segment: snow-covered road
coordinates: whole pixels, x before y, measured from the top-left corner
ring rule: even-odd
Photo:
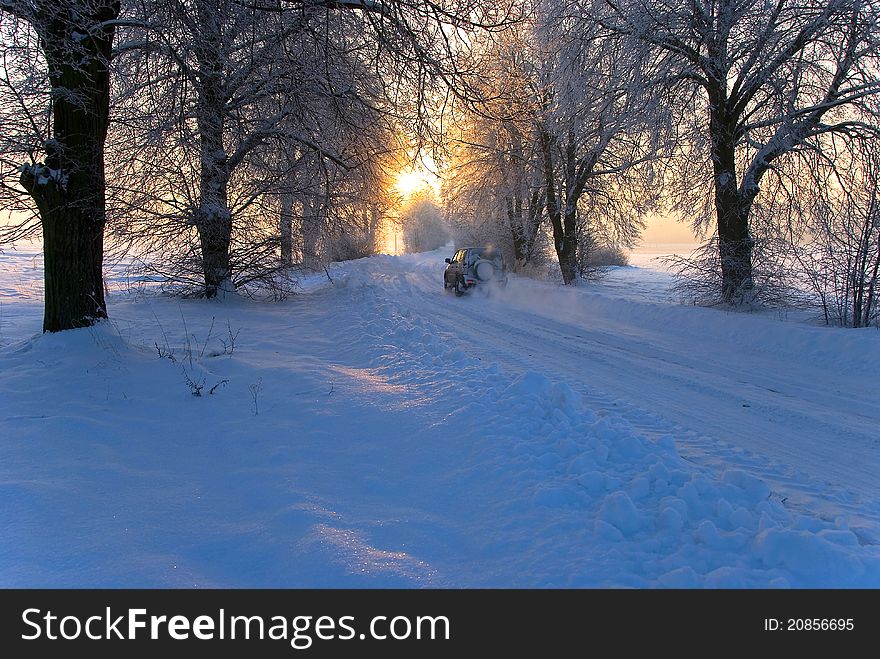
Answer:
[[[880,587],[880,411],[875,388],[880,365],[880,331],[831,329],[770,313],[741,315],[671,303],[668,276],[652,268],[617,268],[603,282],[572,288],[515,277],[504,292],[458,298],[442,290],[443,252],[402,256],[379,256],[331,266],[332,283],[320,276],[304,281],[303,293],[283,302],[181,300],[150,294],[115,294],[110,297],[111,323],[54,335],[40,335],[39,254],[0,255],[0,499],[0,586],[450,587]]]
[[[385,267],[370,269],[404,307],[435,324],[440,335],[469,354],[517,373],[536,371],[576,389],[592,410],[625,418],[639,432],[652,438],[672,434],[682,456],[699,464],[723,468],[733,462],[747,464],[793,506],[805,506],[830,520],[845,511],[852,521],[864,515],[864,532],[880,543],[880,415],[880,333],[873,329],[850,332],[784,321],[775,314],[738,314],[645,301],[642,282],[632,281],[632,291],[616,282],[628,273],[611,273],[611,280],[572,291],[513,277],[507,290],[482,296],[478,291],[459,299],[441,290],[442,260],[431,254],[391,259]]]

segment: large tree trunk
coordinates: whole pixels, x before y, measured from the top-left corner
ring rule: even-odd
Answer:
[[[203,41],[197,53],[199,61],[201,85],[197,120],[200,142],[200,204],[196,221],[201,245],[206,297],[211,298],[216,297],[219,291],[233,291],[230,255],[232,228],[232,217],[228,202],[228,186],[231,173],[229,159],[224,146],[225,119],[224,62],[222,52],[222,38],[218,16],[201,3],[197,6],[202,17]]]
[[[92,3],[76,2],[48,3],[37,10],[34,22],[41,36],[48,66],[52,97],[53,138],[46,142],[46,162],[23,168],[20,182],[33,198],[39,210],[43,230],[45,279],[44,333],[89,326],[107,315],[102,271],[104,226],[106,222],[105,203],[104,147],[109,121],[109,66],[114,28],[105,24],[119,16],[119,0]],[[92,35],[83,39],[78,35]]]
[[[571,218],[572,214],[566,213],[564,219],[558,208],[556,201],[556,195],[553,186],[548,186],[548,213],[552,227],[555,249],[560,266],[564,285],[572,285],[576,283],[577,265],[576,261],[577,251],[577,235],[573,228],[574,222]]]
[[[721,291],[721,301],[730,304],[741,304],[751,302],[754,294],[752,267],[752,253],[754,242],[749,231],[749,217],[756,190],[752,190],[745,194],[740,191],[737,177],[735,155],[735,138],[736,122],[724,109],[726,102],[719,91],[710,119],[710,130],[712,137],[712,150],[714,173],[715,203],[719,242],[719,251],[722,278]]]
[[[198,228],[201,245],[206,297],[213,298],[221,291],[233,291],[230,255],[232,224],[231,213],[228,206],[228,166],[225,157],[217,157],[223,152],[213,147],[213,135],[202,132],[202,166],[200,190],[200,206],[196,223]]]
[[[749,213],[751,204],[741,199],[739,194],[731,194],[723,190],[719,192],[716,182],[716,209],[718,220],[719,252],[722,278],[721,295],[723,302],[731,304],[740,304],[752,301],[754,290],[752,267],[752,250],[754,242],[749,233]]]
[[[214,298],[221,292],[232,292],[234,288],[230,260],[231,226],[231,217],[228,211],[224,212],[217,207],[207,206],[203,197],[202,207],[199,212],[198,228],[201,247],[205,286],[205,297]]]

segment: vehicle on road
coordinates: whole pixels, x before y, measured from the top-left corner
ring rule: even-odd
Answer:
[[[493,286],[504,287],[507,283],[507,268],[501,251],[490,246],[484,247],[470,247],[457,249],[453,257],[444,259],[447,265],[443,274],[444,289],[452,289],[457,296],[461,296],[467,291],[475,287],[486,288]]]

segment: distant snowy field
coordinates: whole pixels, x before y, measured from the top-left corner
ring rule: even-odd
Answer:
[[[283,302],[178,300],[127,290],[124,276],[108,272],[110,323],[56,335],[40,335],[42,293],[39,249],[0,253],[0,562],[0,587],[880,587],[880,406],[876,386],[880,363],[880,331],[830,329],[776,314],[737,314],[679,305],[670,299],[670,278],[646,247],[599,283],[570,289],[515,277],[504,292],[455,298],[441,289],[444,251],[406,256],[378,256],[333,266],[330,276],[307,280],[303,293]]]

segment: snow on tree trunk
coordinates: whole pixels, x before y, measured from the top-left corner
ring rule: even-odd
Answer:
[[[119,17],[119,1],[89,2],[40,3],[30,19],[41,35],[49,73],[52,97],[52,137],[45,145],[45,162],[22,168],[20,182],[37,204],[43,229],[45,276],[45,305],[43,331],[52,332],[93,325],[98,319],[107,317],[102,270],[104,229],[106,221],[105,200],[104,148],[109,120],[110,77],[109,68],[114,27],[105,23]]]
[[[720,257],[722,280],[721,296],[724,302],[731,304],[749,303],[754,295],[754,286],[752,274],[752,256],[753,240],[749,237],[748,226],[748,217],[736,204],[731,209],[719,202],[718,207],[719,252]]]
[[[200,121],[202,144],[201,178],[200,185],[200,205],[196,221],[201,245],[206,297],[213,298],[222,290],[232,291],[232,273],[230,265],[230,252],[232,228],[232,218],[228,203],[229,167],[222,148],[222,131],[217,131],[215,122]]]
[[[197,110],[197,120],[200,142],[200,202],[196,220],[201,245],[206,297],[213,298],[221,291],[233,291],[230,255],[232,228],[232,216],[228,202],[228,188],[231,170],[224,144],[225,118],[225,98],[223,44],[219,15],[200,4],[199,8],[203,16],[203,42],[197,52],[199,63],[201,85]]]
[[[711,108],[709,126],[712,148],[711,158],[714,169],[714,195],[719,241],[719,252],[722,279],[721,298],[723,302],[736,305],[752,303],[754,295],[752,249],[754,244],[749,231],[749,215],[754,194],[744,194],[740,189],[737,173],[736,148],[736,137],[738,118],[731,110],[726,90],[719,85],[710,85]]]

